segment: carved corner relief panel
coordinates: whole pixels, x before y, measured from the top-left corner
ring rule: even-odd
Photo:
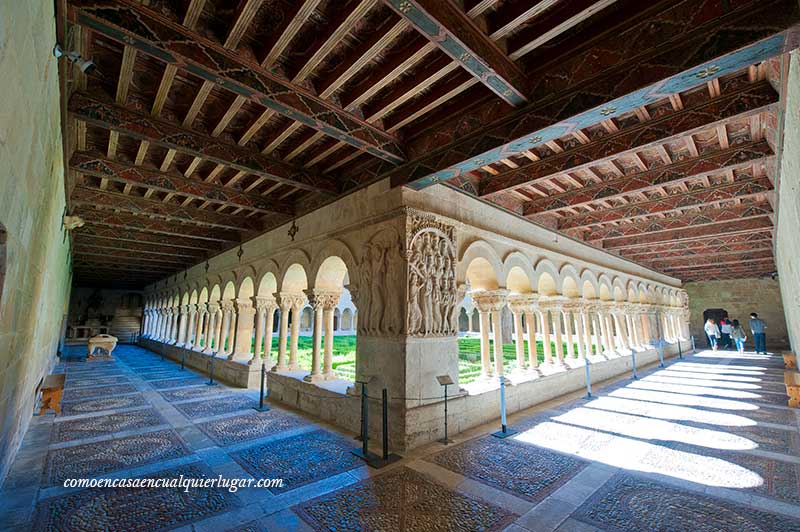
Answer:
[[[418,213],[408,213],[407,222],[408,300],[407,328],[409,336],[426,337],[452,336],[457,334],[457,317],[456,310],[459,303],[458,292],[455,279],[456,265],[455,231],[453,226],[445,223],[433,215]]]
[[[347,287],[358,309],[358,334],[373,336],[398,336],[404,334],[404,307],[402,300],[398,295],[403,293],[403,285],[405,274],[405,255],[401,239],[396,229],[392,227],[384,227],[376,232],[367,242],[359,259],[358,282],[357,287],[352,283]]]

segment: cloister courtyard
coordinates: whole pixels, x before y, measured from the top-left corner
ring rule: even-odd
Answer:
[[[0,329],[0,532],[237,531],[779,532],[800,530],[800,372],[798,366],[800,287],[800,2],[783,0],[0,0]]]

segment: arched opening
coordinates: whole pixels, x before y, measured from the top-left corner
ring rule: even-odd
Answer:
[[[341,318],[341,328],[342,332],[352,331],[352,312],[350,308],[345,308],[342,313]]]
[[[461,307],[459,314],[458,321],[459,333],[465,333],[469,332],[470,328],[469,317],[465,308]]]

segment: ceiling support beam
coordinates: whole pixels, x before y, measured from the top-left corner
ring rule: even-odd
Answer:
[[[133,252],[145,256],[159,256],[180,258],[184,263],[189,262],[204,260],[207,255],[203,249],[194,250],[174,248],[166,244],[162,245],[146,243],[125,242],[124,244],[111,238],[100,238],[80,231],[76,233],[74,241],[75,246],[79,244],[88,246],[98,249],[103,249],[127,251]]]
[[[168,64],[175,64],[180,68],[272,110],[382,159],[395,163],[402,163],[406,159],[396,139],[392,136],[322,99],[304,88],[288,82],[256,63],[252,63],[226,48],[132,0],[74,0],[71,4],[74,9],[74,21],[98,33],[129,45]]]
[[[134,185],[216,204],[243,208],[265,214],[272,213],[290,215],[294,212],[292,206],[257,194],[240,192],[236,189],[194,179],[189,179],[176,172],[162,172],[153,168],[131,165],[108,159],[99,155],[85,152],[75,152],[70,160],[70,168],[88,175],[121,183]]]
[[[118,242],[124,242],[126,246],[133,244],[142,244],[163,247],[167,249],[174,249],[181,253],[202,251],[207,256],[214,255],[224,250],[220,244],[207,241],[196,241],[192,239],[145,232],[136,228],[114,227],[87,222],[84,226],[76,230],[75,236],[99,239],[112,240]]]
[[[338,192],[338,185],[330,179],[315,175],[304,169],[295,167],[235,144],[229,144],[219,139],[180,127],[148,115],[136,112],[124,107],[102,101],[83,93],[74,93],[69,100],[69,110],[72,115],[91,124],[116,131],[141,140],[147,140],[152,144],[160,146],[227,166],[233,169],[250,173],[299,188],[315,192],[332,193]]]
[[[449,0],[383,0],[386,4],[412,25],[423,35],[474,77],[510,105],[517,107],[527,102],[527,81],[522,71],[497,45],[492,39],[485,35],[461,9]]]
[[[684,228],[666,231],[611,238],[604,239],[601,248],[608,250],[618,250],[622,252],[627,249],[646,247],[647,248],[654,244],[696,240],[696,239],[737,234],[744,234],[773,228],[772,220],[767,215],[742,221],[736,220],[706,225],[694,228]]]
[[[611,159],[632,152],[653,148],[678,139],[719,125],[736,116],[749,116],[765,111],[778,101],[779,95],[767,82],[746,86],[741,89],[664,116],[658,119],[640,123],[612,135],[603,136],[598,139],[544,159],[526,164],[517,169],[505,171],[496,176],[481,180],[480,195],[487,196],[518,187],[537,183],[567,172],[575,172],[609,163]]]
[[[688,159],[672,164],[616,178],[599,183],[594,183],[579,189],[570,190],[528,202],[523,210],[526,217],[590,203],[597,201],[610,199],[641,191],[650,190],[670,184],[683,182],[717,172],[748,167],[754,162],[768,159],[774,154],[766,141],[740,145],[728,150],[719,150],[697,158]]]
[[[210,210],[187,207],[146,198],[89,187],[85,185],[77,185],[73,191],[71,199],[77,205],[107,209],[112,209],[131,214],[142,214],[167,221],[183,223],[192,223],[202,226],[252,233],[259,233],[263,228],[261,223],[256,219],[222,215]]]
[[[768,201],[763,201],[748,205],[738,205],[715,209],[704,209],[698,212],[692,212],[675,216],[638,221],[627,224],[592,229],[584,233],[584,241],[597,241],[626,236],[630,236],[682,229],[690,231],[703,226],[727,221],[744,220],[772,215],[773,210]]]
[[[73,214],[80,217],[88,224],[145,232],[188,239],[204,240],[221,244],[237,244],[241,242],[240,236],[233,232],[227,232],[183,224],[170,223],[141,216],[80,208],[75,210]]]
[[[724,263],[724,264],[742,262],[757,259],[773,259],[773,253],[771,248],[761,248],[757,249],[751,249],[716,255],[706,255],[698,257],[661,258],[642,262],[645,264],[659,271],[692,268],[701,268],[705,266],[712,266]]]
[[[694,19],[675,24],[673,8],[667,10],[630,28],[631,33],[651,34],[654,24],[659,30],[652,48],[630,46],[615,33],[599,40],[572,61],[558,63],[538,77],[530,104],[521,112],[507,114],[488,127],[483,125],[469,134],[460,131],[460,136],[441,148],[431,150],[424,140],[415,141],[410,155],[413,162],[386,173],[393,185],[421,189],[443,181],[459,178],[475,170],[569,134],[577,130],[615,118],[676,93],[680,93],[779,55],[796,46],[796,40],[786,30],[800,21],[800,7],[793,0],[774,0],[756,3],[747,3],[727,11],[721,4],[709,4],[701,25]],[[608,59],[589,66],[585,58],[594,55]],[[753,20],[758,20],[760,31],[754,34],[750,29]],[[483,106],[470,111],[471,115],[482,116]],[[678,10],[690,1],[686,0],[674,9]],[[716,46],[708,47],[707,42],[715,42]],[[575,66],[579,59],[583,67]]]
[[[761,177],[753,179],[742,180],[706,189],[695,190],[682,194],[670,194],[665,197],[650,201],[638,203],[634,203],[611,209],[600,209],[589,212],[562,218],[558,220],[558,230],[589,228],[593,226],[624,220],[630,221],[656,214],[667,214],[684,210],[690,208],[706,207],[720,201],[735,199],[743,199],[761,195],[773,189],[771,181],[766,177]]]

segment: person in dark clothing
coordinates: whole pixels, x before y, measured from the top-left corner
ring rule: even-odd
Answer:
[[[750,329],[753,335],[756,353],[762,353],[766,355],[766,339],[765,332],[766,326],[764,321],[758,317],[757,313],[751,313],[749,323]]]

